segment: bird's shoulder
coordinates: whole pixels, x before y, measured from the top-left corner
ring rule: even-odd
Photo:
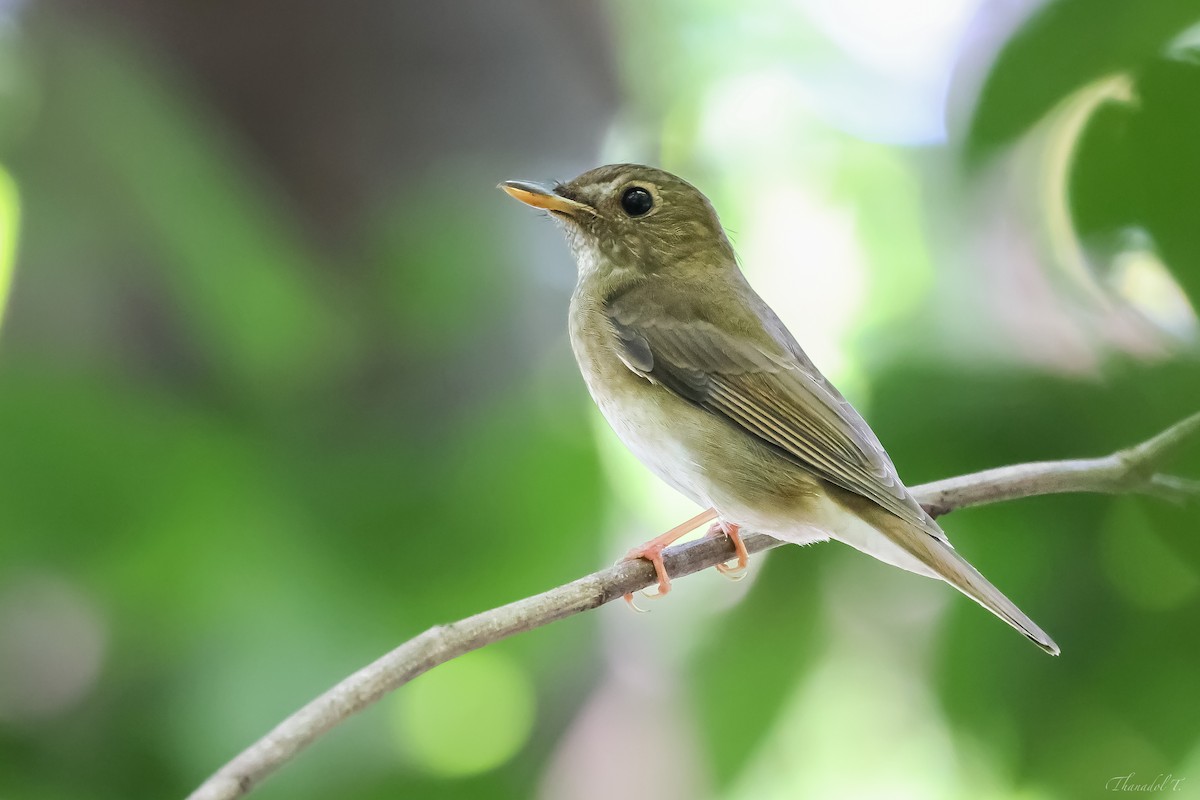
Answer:
[[[774,313],[749,285],[738,270],[732,276],[719,272],[695,270],[676,274],[655,274],[611,294],[603,302],[604,312],[618,327],[700,338],[716,348],[710,354],[718,358],[723,350],[730,361],[747,359],[770,371],[811,363]]]

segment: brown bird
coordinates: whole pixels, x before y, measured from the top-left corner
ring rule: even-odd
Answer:
[[[622,163],[598,168],[552,188],[514,180],[499,186],[524,204],[546,210],[562,226],[578,266],[578,282],[570,305],[570,338],[575,355],[592,397],[619,437],[649,469],[708,511],[629,553],[653,561],[662,593],[670,588],[660,553],[673,540],[709,520],[718,519],[711,532],[728,534],[738,549],[740,567],[747,562],[739,531],[745,527],[797,545],[835,539],[901,569],[943,580],[997,615],[1048,653],[1060,653],[1054,641],[952,548],[943,531],[901,482],[894,465],[870,427],[814,365],[776,315],[746,282],[713,207],[702,193],[678,177],[651,167]]]

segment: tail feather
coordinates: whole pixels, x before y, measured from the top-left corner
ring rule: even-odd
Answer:
[[[1058,645],[1038,626],[952,547],[935,522],[928,520],[929,531],[920,529],[867,500],[835,490],[831,492],[844,507],[888,540],[891,546],[883,548],[861,541],[861,537],[838,537],[855,547],[883,560],[913,571],[942,579],[1010,625],[1047,653],[1057,656],[1061,653]]]
[[[929,565],[942,579],[1012,626],[1050,655],[1059,656],[1060,650],[1054,640],[1026,615],[1010,600],[984,577],[968,562],[947,544],[939,543],[929,550],[939,553]]]

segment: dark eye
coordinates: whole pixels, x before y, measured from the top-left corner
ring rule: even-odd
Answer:
[[[637,186],[626,189],[621,198],[621,205],[623,209],[629,216],[634,217],[645,215],[653,208],[653,198],[649,191]]]

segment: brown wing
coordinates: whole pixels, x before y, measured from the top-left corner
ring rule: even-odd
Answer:
[[[893,514],[945,542],[943,533],[902,484],[891,461],[866,423],[814,367],[771,311],[755,296],[750,299],[761,305],[754,318],[766,322],[760,330],[737,336],[726,333],[711,323],[700,319],[681,320],[666,312],[661,304],[640,305],[636,296],[625,296],[607,304],[608,315],[619,342],[621,359],[631,370],[672,391],[692,403],[721,416],[772,447],[784,457],[829,482],[867,498]]]

